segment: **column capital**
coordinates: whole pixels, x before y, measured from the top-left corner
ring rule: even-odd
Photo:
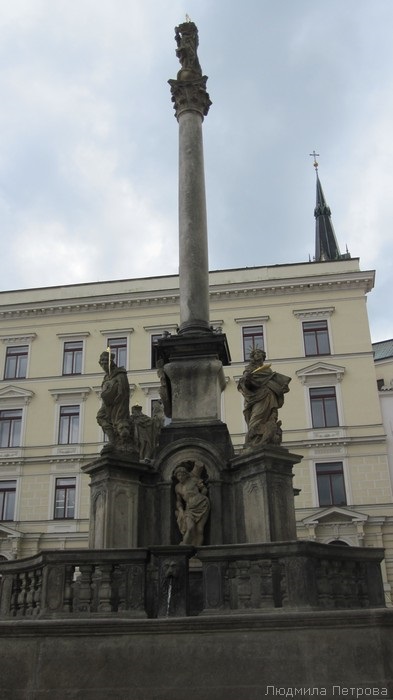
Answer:
[[[169,80],[176,118],[178,119],[181,113],[187,111],[192,111],[197,112],[201,115],[202,119],[208,114],[209,108],[212,103],[206,90],[207,76],[201,76],[190,80]]]

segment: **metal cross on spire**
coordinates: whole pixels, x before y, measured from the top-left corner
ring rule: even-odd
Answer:
[[[318,161],[315,159],[321,154],[317,153],[316,154],[315,148],[312,153],[308,154],[314,158],[314,162],[313,164],[316,171],[317,173],[318,167]]]

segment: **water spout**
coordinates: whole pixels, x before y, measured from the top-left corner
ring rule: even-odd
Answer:
[[[172,593],[172,587],[173,577],[171,576],[169,577],[168,578],[168,585],[167,600],[166,617],[169,617],[170,608]]]

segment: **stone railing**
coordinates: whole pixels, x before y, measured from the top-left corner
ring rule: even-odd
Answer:
[[[30,558],[0,564],[1,585],[0,614],[2,618],[22,618],[78,616],[100,616],[113,614],[131,617],[146,617],[145,605],[146,595],[146,564],[148,557],[147,550],[72,550],[68,551],[47,551]]]
[[[198,556],[202,563],[203,577],[204,613],[214,613],[222,611],[243,612],[275,608],[316,609],[336,609],[384,607],[384,596],[380,566],[383,556],[383,549],[342,547],[306,541],[297,542],[205,547],[198,551]]]
[[[0,618],[5,619],[14,618],[121,617],[136,618],[169,617],[205,614],[231,614],[263,611],[275,609],[352,609],[385,607],[380,564],[384,554],[382,549],[340,547],[304,541],[278,543],[213,546],[198,548],[179,546],[159,546],[146,549],[118,550],[81,550],[47,551],[30,558],[0,563],[1,586],[0,593]]]

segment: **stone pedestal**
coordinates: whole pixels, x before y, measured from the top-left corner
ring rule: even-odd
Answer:
[[[296,525],[294,501],[294,492],[292,483],[293,475],[293,465],[301,461],[301,457],[290,453],[285,448],[268,446],[257,451],[248,452],[244,451],[241,455],[231,460],[229,468],[232,477],[235,493],[236,505],[235,542],[244,542],[249,543],[287,541],[296,539]]]
[[[141,475],[151,474],[150,467],[123,454],[109,453],[82,468],[84,472],[90,475],[91,481],[89,547],[93,549],[126,548],[141,546],[141,539],[138,535],[139,514],[144,496],[140,480]]]
[[[220,450],[228,459],[234,454],[227,426],[221,421],[221,394],[226,385],[223,366],[230,364],[230,356],[225,334],[209,332],[202,334],[186,334],[158,339],[157,356],[163,360],[165,373],[170,390],[172,410],[172,423],[161,431],[159,446],[163,447],[174,441],[186,438],[205,440],[219,446]]]

